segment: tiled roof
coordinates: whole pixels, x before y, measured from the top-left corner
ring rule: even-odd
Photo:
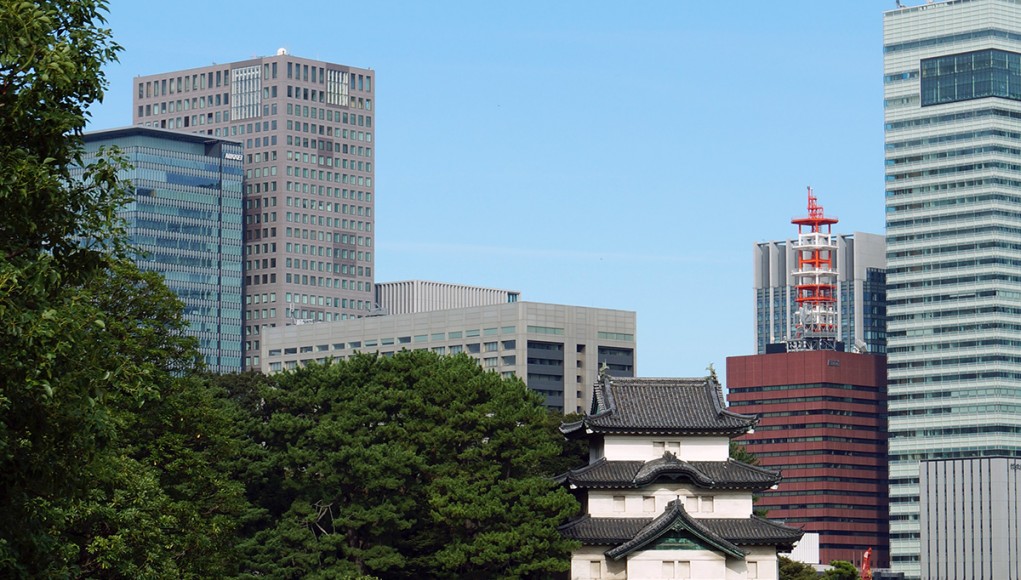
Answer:
[[[784,525],[777,522],[761,518],[756,515],[748,519],[714,518],[699,520],[703,525],[738,545],[748,546],[755,545],[777,546],[790,550],[803,534],[802,530]]]
[[[608,556],[618,558],[649,544],[668,530],[687,530],[723,551],[738,550],[742,546],[774,546],[783,550],[790,550],[804,533],[800,530],[754,516],[747,518],[693,518],[684,511],[680,501],[674,500],[662,515],[657,518],[596,518],[586,515],[561,527],[559,532],[567,538],[577,540],[587,545],[612,546],[605,552]]]
[[[740,435],[755,425],[756,417],[734,413],[726,409],[720,384],[713,377],[693,378],[623,378],[604,375],[595,387],[591,412],[580,421],[562,425],[561,430],[566,434],[581,432],[610,433],[646,433],[712,435]]]
[[[677,459],[675,455],[668,452],[663,457],[648,461],[609,461],[603,458],[587,466],[567,472],[556,479],[560,482],[583,488],[629,489],[641,487],[659,481],[681,480],[688,481],[706,489],[739,489],[755,491],[769,488],[780,481],[779,473],[733,460],[688,462]]]

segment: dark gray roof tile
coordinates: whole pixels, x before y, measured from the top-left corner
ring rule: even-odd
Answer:
[[[688,462],[677,459],[673,454],[665,453],[663,457],[648,461],[609,461],[603,458],[587,466],[569,471],[556,479],[560,484],[567,483],[580,488],[634,489],[659,481],[681,480],[692,482],[706,489],[740,489],[754,491],[767,489],[780,481],[779,473],[733,460],[715,462],[711,461]]]
[[[715,434],[740,435],[755,425],[756,417],[734,413],[726,409],[719,383],[711,377],[691,378],[635,378],[613,377],[606,375],[596,384],[591,412],[578,422],[563,425],[561,429],[566,434],[581,432],[612,433]]]
[[[803,534],[802,530],[754,516],[747,518],[692,518],[685,514],[689,521],[693,521],[701,528],[715,537],[720,538],[735,546],[774,546],[783,550],[790,550]],[[577,540],[586,545],[599,545],[610,546],[614,549],[634,540],[641,534],[643,538],[652,531],[648,528],[655,520],[651,518],[596,518],[586,515],[561,527],[559,532],[567,538]]]

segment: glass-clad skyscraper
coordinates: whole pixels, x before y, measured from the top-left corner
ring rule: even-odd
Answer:
[[[955,0],[897,9],[884,15],[884,83],[887,245],[890,501],[892,567],[912,578],[920,578],[919,460],[1021,455],[1021,144],[1021,4],[1013,0]]]
[[[242,147],[240,143],[206,136],[141,127],[88,132],[85,136],[86,159],[98,154],[100,148],[116,146],[132,166],[120,175],[131,182],[134,197],[119,213],[126,221],[129,242],[138,250],[136,261],[141,269],[161,273],[169,286],[184,302],[186,319],[209,369],[216,372],[241,371],[242,355]]]

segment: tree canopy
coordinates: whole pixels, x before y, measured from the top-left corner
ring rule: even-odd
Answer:
[[[120,162],[113,156],[82,166],[82,135],[89,106],[100,100],[107,85],[101,68],[115,59],[120,48],[103,25],[106,3],[101,0],[0,0],[0,206],[5,214],[0,222],[0,577],[138,576],[142,577],[219,576],[231,569],[234,522],[246,507],[241,484],[225,479],[219,456],[231,453],[239,438],[234,434],[228,404],[197,377],[198,361],[194,341],[185,336],[180,303],[155,274],[141,274],[126,258],[126,243],[116,215],[127,194],[117,177]]]
[[[428,352],[404,352],[387,359],[365,355],[268,377],[256,375],[206,376],[182,315],[182,305],[157,274],[140,272],[132,263],[117,214],[128,192],[117,177],[121,162],[113,155],[83,164],[83,134],[89,107],[100,100],[107,85],[102,70],[121,50],[105,26],[106,0],[0,0],[0,281],[0,578],[76,577],[201,578],[268,576],[278,578],[525,578],[566,571],[572,546],[555,529],[579,509],[576,500],[549,478],[563,465],[563,441],[541,399],[518,381],[486,372],[467,356],[441,357]]]
[[[779,580],[818,580],[819,574],[812,566],[784,556],[779,556]]]
[[[268,379],[255,379],[255,396],[241,394],[235,384],[235,399],[252,402],[249,432],[259,446],[247,476],[258,482],[249,499],[265,512],[242,549],[248,574],[281,577],[302,577],[319,573],[376,575],[389,578],[514,578],[566,570],[571,546],[555,529],[579,509],[575,500],[549,478],[563,448],[540,398],[519,382],[480,370],[478,363],[467,356],[441,357],[429,352],[401,352],[392,357],[361,355],[328,366],[315,365]]]
[[[860,580],[860,575],[858,570],[851,562],[840,560],[835,560],[830,563],[831,567],[823,573],[822,578],[825,580]]]

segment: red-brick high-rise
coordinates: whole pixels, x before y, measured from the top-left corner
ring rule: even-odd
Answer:
[[[847,560],[859,565],[866,548],[873,548],[873,566],[882,568],[889,563],[886,434],[886,356],[835,351],[831,349],[732,357],[726,359],[730,409],[741,414],[757,414],[760,418],[754,432],[739,439],[764,467],[780,470],[783,478],[776,489],[762,492],[755,507],[766,510],[769,517],[820,535],[820,561]]]

